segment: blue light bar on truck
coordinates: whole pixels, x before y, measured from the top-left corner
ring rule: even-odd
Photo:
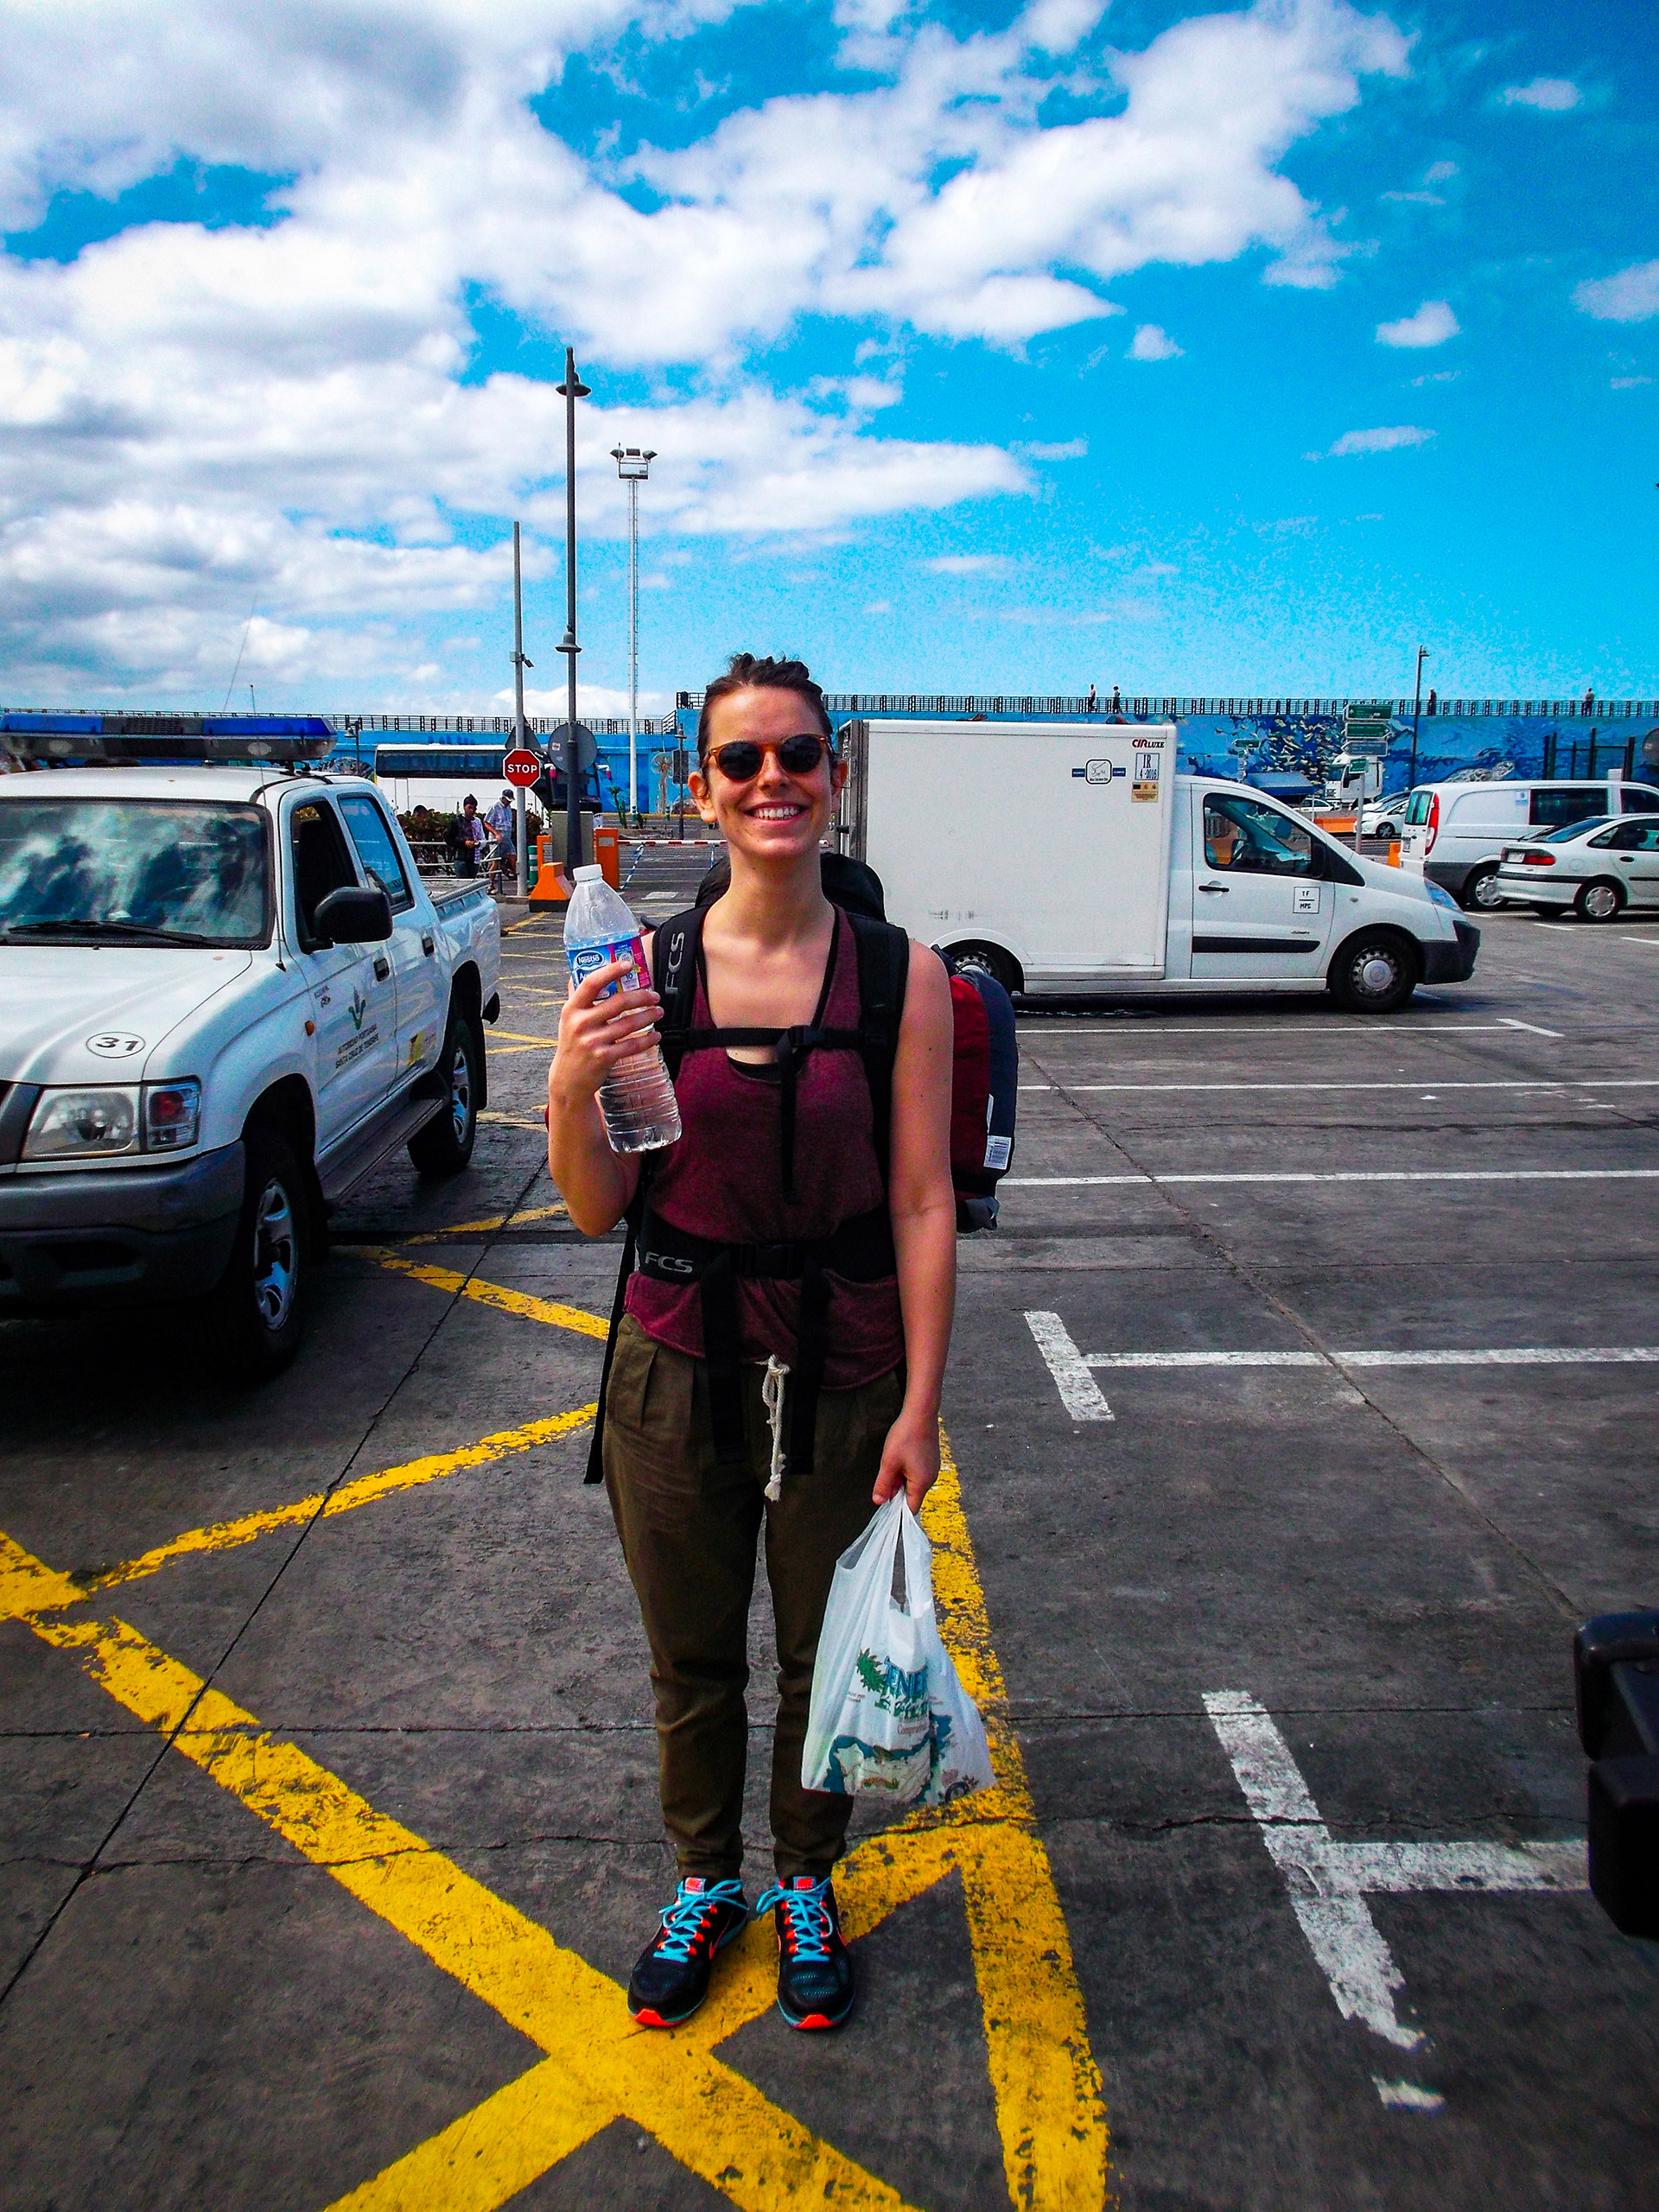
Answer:
[[[279,764],[325,760],[338,743],[333,723],[322,716],[67,713],[0,710],[0,749],[29,767],[124,765]]]

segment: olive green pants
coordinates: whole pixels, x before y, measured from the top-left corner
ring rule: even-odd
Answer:
[[[739,1874],[743,1859],[742,1811],[747,1746],[747,1631],[759,1535],[764,1522],[766,1564],[776,1623],[779,1704],[772,1747],[770,1813],[778,1878],[826,1875],[841,1853],[852,1805],[848,1796],[804,1790],[799,1776],[817,1648],[836,1560],[868,1523],[885,1439],[903,1401],[899,1370],[853,1390],[822,1392],[817,1415],[814,1472],[784,1478],[779,1503],[766,1500],[772,1438],[760,1394],[762,1368],[745,1368],[742,1382],[748,1456],[743,1466],[721,1468],[714,1455],[705,1364],[658,1344],[628,1315],[619,1332],[607,1399],[603,1451],[604,1478],[652,1654],[663,1815],[682,1872],[723,1878]]]

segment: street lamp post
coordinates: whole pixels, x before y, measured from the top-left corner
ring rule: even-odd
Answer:
[[[524,653],[521,575],[520,524],[515,520],[513,526],[514,671],[515,690],[515,748],[524,749],[528,742],[524,700],[524,670],[531,664]],[[522,785],[515,791],[516,810],[515,836],[516,888],[520,898],[527,895],[529,887],[528,857],[527,796]]]
[[[657,456],[653,450],[620,447],[612,449],[613,458],[617,461],[620,478],[627,484],[629,505],[629,804],[638,821],[637,732],[639,594],[638,531],[638,489],[639,482],[648,480],[650,462]]]
[[[1421,700],[1421,677],[1424,660],[1428,657],[1428,649],[1420,644],[1417,650],[1415,686],[1408,791],[1415,786],[1418,755],[1418,734]]]
[[[578,378],[572,348],[566,346],[564,380],[556,388],[566,400],[567,548],[567,628],[557,650],[568,656],[568,710],[565,742],[565,772],[567,781],[567,871],[570,874],[582,863],[582,844],[577,712],[577,613],[575,453],[575,401],[591,391]]]

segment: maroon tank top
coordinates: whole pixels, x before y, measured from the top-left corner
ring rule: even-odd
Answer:
[[[861,1057],[854,1050],[814,1050],[799,1070],[794,1155],[797,1200],[784,1198],[779,1083],[774,1069],[737,1062],[716,1047],[685,1053],[675,1085],[683,1134],[676,1144],[653,1155],[649,1205],[665,1222],[688,1234],[726,1243],[794,1242],[830,1235],[845,1222],[886,1202],[873,1135],[872,1104]],[[888,1373],[903,1358],[904,1341],[897,1278],[856,1283],[826,1269],[830,1298],[824,1389],[852,1389]],[[740,1279],[735,1285],[742,1359],[763,1364],[770,1353],[794,1366],[801,1284],[786,1279]],[[626,1308],[655,1340],[690,1357],[704,1357],[699,1288],[634,1274],[628,1287]],[[850,924],[838,909],[815,1026],[855,1030],[860,1014],[856,950]],[[701,953],[692,1027],[713,1027]]]

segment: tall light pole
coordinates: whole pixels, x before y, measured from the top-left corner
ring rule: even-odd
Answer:
[[[1428,657],[1428,648],[1420,645],[1417,650],[1415,687],[1408,791],[1415,786],[1418,754],[1418,734],[1421,700],[1421,677],[1424,660]]]
[[[567,781],[567,872],[571,873],[582,863],[582,847],[577,712],[577,613],[575,453],[575,402],[591,391],[578,378],[572,348],[566,346],[564,379],[556,389],[566,398],[567,550],[567,628],[558,650],[568,656],[568,710],[565,742],[565,771]]]
[[[627,484],[629,502],[629,804],[638,819],[637,734],[639,593],[638,539],[638,487],[640,481],[648,480],[650,461],[657,456],[653,450],[620,447],[612,450],[613,458],[617,461],[620,478]]]
[[[515,690],[515,748],[523,749],[528,745],[524,697],[524,671],[530,664],[524,652],[521,574],[520,524],[516,519],[513,525],[514,673]],[[529,889],[528,865],[527,797],[524,786],[516,788],[516,886],[519,897],[526,896]]]

